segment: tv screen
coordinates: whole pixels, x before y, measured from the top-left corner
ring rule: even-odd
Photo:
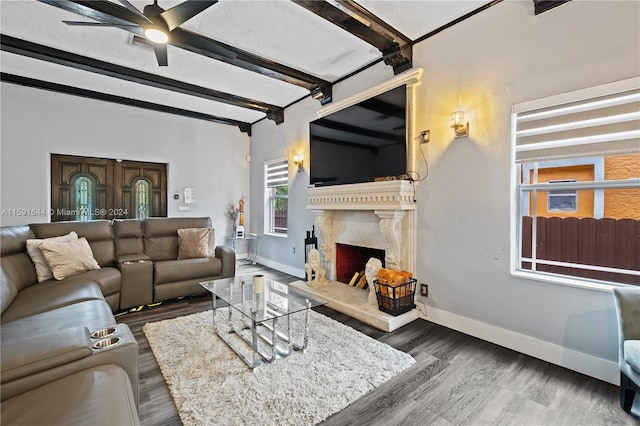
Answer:
[[[407,153],[405,132],[406,122],[406,85],[394,89],[316,120],[310,123],[310,183],[316,186],[368,182],[383,178],[404,176],[407,172]]]

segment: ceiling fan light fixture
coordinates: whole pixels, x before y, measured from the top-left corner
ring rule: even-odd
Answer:
[[[168,36],[167,32],[156,26],[149,26],[144,29],[144,33],[147,40],[154,43],[159,44],[166,44],[168,41]]]

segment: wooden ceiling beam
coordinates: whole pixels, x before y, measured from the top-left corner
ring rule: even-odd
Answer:
[[[278,125],[284,121],[284,108],[282,107],[195,85],[161,76],[118,65],[68,52],[2,34],[0,38],[1,42],[0,49],[12,53],[99,74],[166,90],[228,104],[242,108],[251,109],[265,113],[269,119],[274,120]]]
[[[259,74],[295,85],[309,90],[314,98],[320,100],[322,104],[330,103],[332,94],[332,83],[318,77],[254,54],[194,32],[178,27],[171,32],[169,44],[188,51],[227,63]],[[133,23],[137,25],[142,25],[141,18],[124,7],[109,1],[103,0],[82,1],[78,0],[38,0],[41,2],[100,22],[111,23]],[[142,37],[140,28],[133,27],[124,29]]]
[[[243,132],[251,136],[251,123],[244,122],[240,121],[198,112],[130,98],[55,83],[2,72],[0,75],[0,80],[4,82],[61,93],[97,100],[135,107],[192,118],[208,121],[221,124],[236,126]]]
[[[535,15],[538,15],[559,6],[570,1],[571,0],[533,0],[534,4],[534,11]]]
[[[403,34],[373,14],[353,0],[292,0],[292,1],[328,21],[352,34],[377,48],[382,54],[385,64],[393,67],[394,74],[398,74],[412,67],[412,41]]]

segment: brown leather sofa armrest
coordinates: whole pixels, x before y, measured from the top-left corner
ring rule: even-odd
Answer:
[[[235,250],[230,247],[226,246],[216,246],[215,252],[215,256],[221,260],[222,264],[221,278],[227,278],[235,276],[236,256]]]
[[[115,345],[103,348],[98,348],[94,346],[101,338],[90,339],[88,346],[91,354],[75,360],[23,377],[18,377],[14,380],[5,383],[4,367],[6,368],[4,356],[2,362],[2,378],[3,382],[0,389],[0,399],[4,401],[48,383],[83,370],[100,365],[115,364],[123,368],[129,377],[136,403],[137,405],[138,397],[139,371],[138,366],[138,346],[135,338],[126,324],[116,324],[108,328],[115,328],[115,333],[107,338],[119,339]],[[63,335],[59,334],[60,340],[64,341]],[[3,342],[2,349],[4,355],[5,347]],[[82,332],[89,334],[86,328]]]
[[[121,273],[120,309],[127,309],[147,304],[153,303],[153,263],[148,255],[140,254],[133,254],[121,255],[116,258],[116,264]]]
[[[49,334],[27,337],[21,340],[12,341],[2,345],[1,353],[2,357],[0,383],[6,383],[27,376],[31,375],[90,356],[92,352],[92,345],[89,332],[86,327],[76,327],[66,329],[54,330]]]

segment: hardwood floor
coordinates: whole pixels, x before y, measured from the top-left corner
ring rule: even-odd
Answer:
[[[629,415],[620,408],[618,387],[420,319],[391,333],[386,333],[325,307],[316,310],[372,337],[410,354],[417,360],[416,364],[346,408],[327,419],[322,425],[516,425],[640,425],[640,420]],[[168,389],[142,330],[145,323],[186,315],[210,309],[211,299],[209,295],[162,304],[156,307],[119,316],[117,320],[130,326],[139,344],[140,362],[140,418],[142,425],[181,425],[180,420]],[[237,268],[237,275],[262,273],[281,282],[290,283],[298,278],[258,265],[242,265]],[[632,411],[640,415],[640,397],[637,397]]]

